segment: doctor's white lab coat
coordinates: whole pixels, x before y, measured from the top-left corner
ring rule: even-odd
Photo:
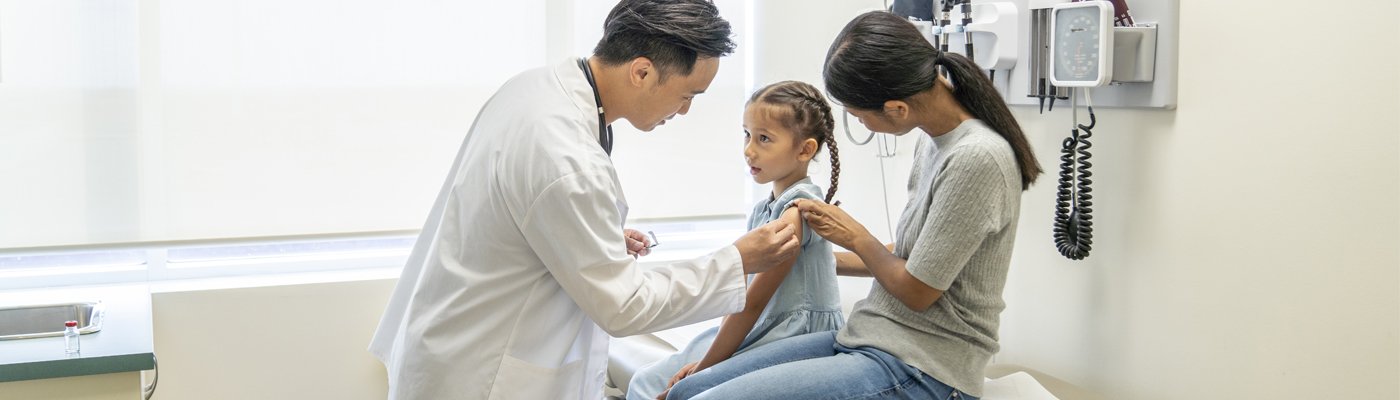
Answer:
[[[609,337],[651,332],[738,312],[743,306],[746,285],[738,251],[733,245],[704,257],[653,270],[641,268],[626,252],[622,226],[628,209],[612,163],[599,144],[597,112],[593,93],[575,59],[526,72],[511,79],[486,103],[466,137],[391,298],[369,349],[388,369],[391,399],[600,399],[603,393]]]

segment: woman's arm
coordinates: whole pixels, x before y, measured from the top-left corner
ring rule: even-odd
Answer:
[[[871,277],[870,273],[859,256],[851,252],[835,252],[836,268],[837,274],[841,276],[860,277]]]
[[[863,262],[871,274],[881,286],[907,307],[914,311],[923,312],[933,305],[942,294],[940,290],[934,289],[912,275],[906,267],[906,260],[895,256],[886,246],[882,245],[872,236],[853,244],[853,250]]]
[[[744,339],[751,330],[780,285],[795,264],[795,258],[782,264],[776,265],[764,272],[757,274],[749,285],[744,309],[740,312],[725,317],[712,345],[692,373],[700,371],[729,358],[736,352]],[[800,226],[801,222],[797,209],[789,207],[780,218],[787,220],[795,226]],[[796,229],[799,243],[802,239],[802,229]]]
[[[834,252],[836,262],[837,274],[841,276],[858,277],[871,277],[871,274],[859,256],[851,252]],[[894,243],[886,244],[886,248],[893,253],[894,250]]]
[[[941,296],[942,291],[930,287],[909,273],[905,266],[906,261],[894,255],[888,246],[883,245],[860,224],[853,219],[839,207],[813,201],[798,200],[794,202],[800,210],[804,219],[817,234],[837,245],[852,251],[870,275],[874,277],[879,284],[912,310],[921,312],[928,309]],[[853,264],[850,257],[846,257],[848,268]]]

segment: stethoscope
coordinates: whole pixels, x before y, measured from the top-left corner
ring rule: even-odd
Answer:
[[[601,146],[610,157],[613,141],[613,132],[610,126],[606,122],[603,106],[599,95],[598,88],[589,64],[586,58],[580,58],[578,61],[579,66],[585,74],[586,79],[592,90],[597,105],[599,132],[599,141]]]

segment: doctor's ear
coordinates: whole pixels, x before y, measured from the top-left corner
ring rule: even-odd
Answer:
[[[650,77],[655,78],[651,75],[658,73],[657,69],[650,59],[646,57],[637,57],[628,64],[628,71],[629,83],[635,87],[642,87],[644,82]]]

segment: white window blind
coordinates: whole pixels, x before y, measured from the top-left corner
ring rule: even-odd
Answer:
[[[418,229],[478,108],[506,79],[522,71],[554,62],[558,48],[578,56],[590,54],[614,0],[529,0],[478,2],[339,0],[236,0],[0,1],[0,249],[94,244],[388,231]],[[725,60],[708,93],[699,97],[688,114],[651,133],[638,133],[625,122],[618,123],[614,158],[636,219],[745,214],[750,200],[741,151],[740,119],[746,91],[743,48]],[[738,0],[717,2],[742,42],[746,4]],[[550,24],[562,11],[571,24]]]

